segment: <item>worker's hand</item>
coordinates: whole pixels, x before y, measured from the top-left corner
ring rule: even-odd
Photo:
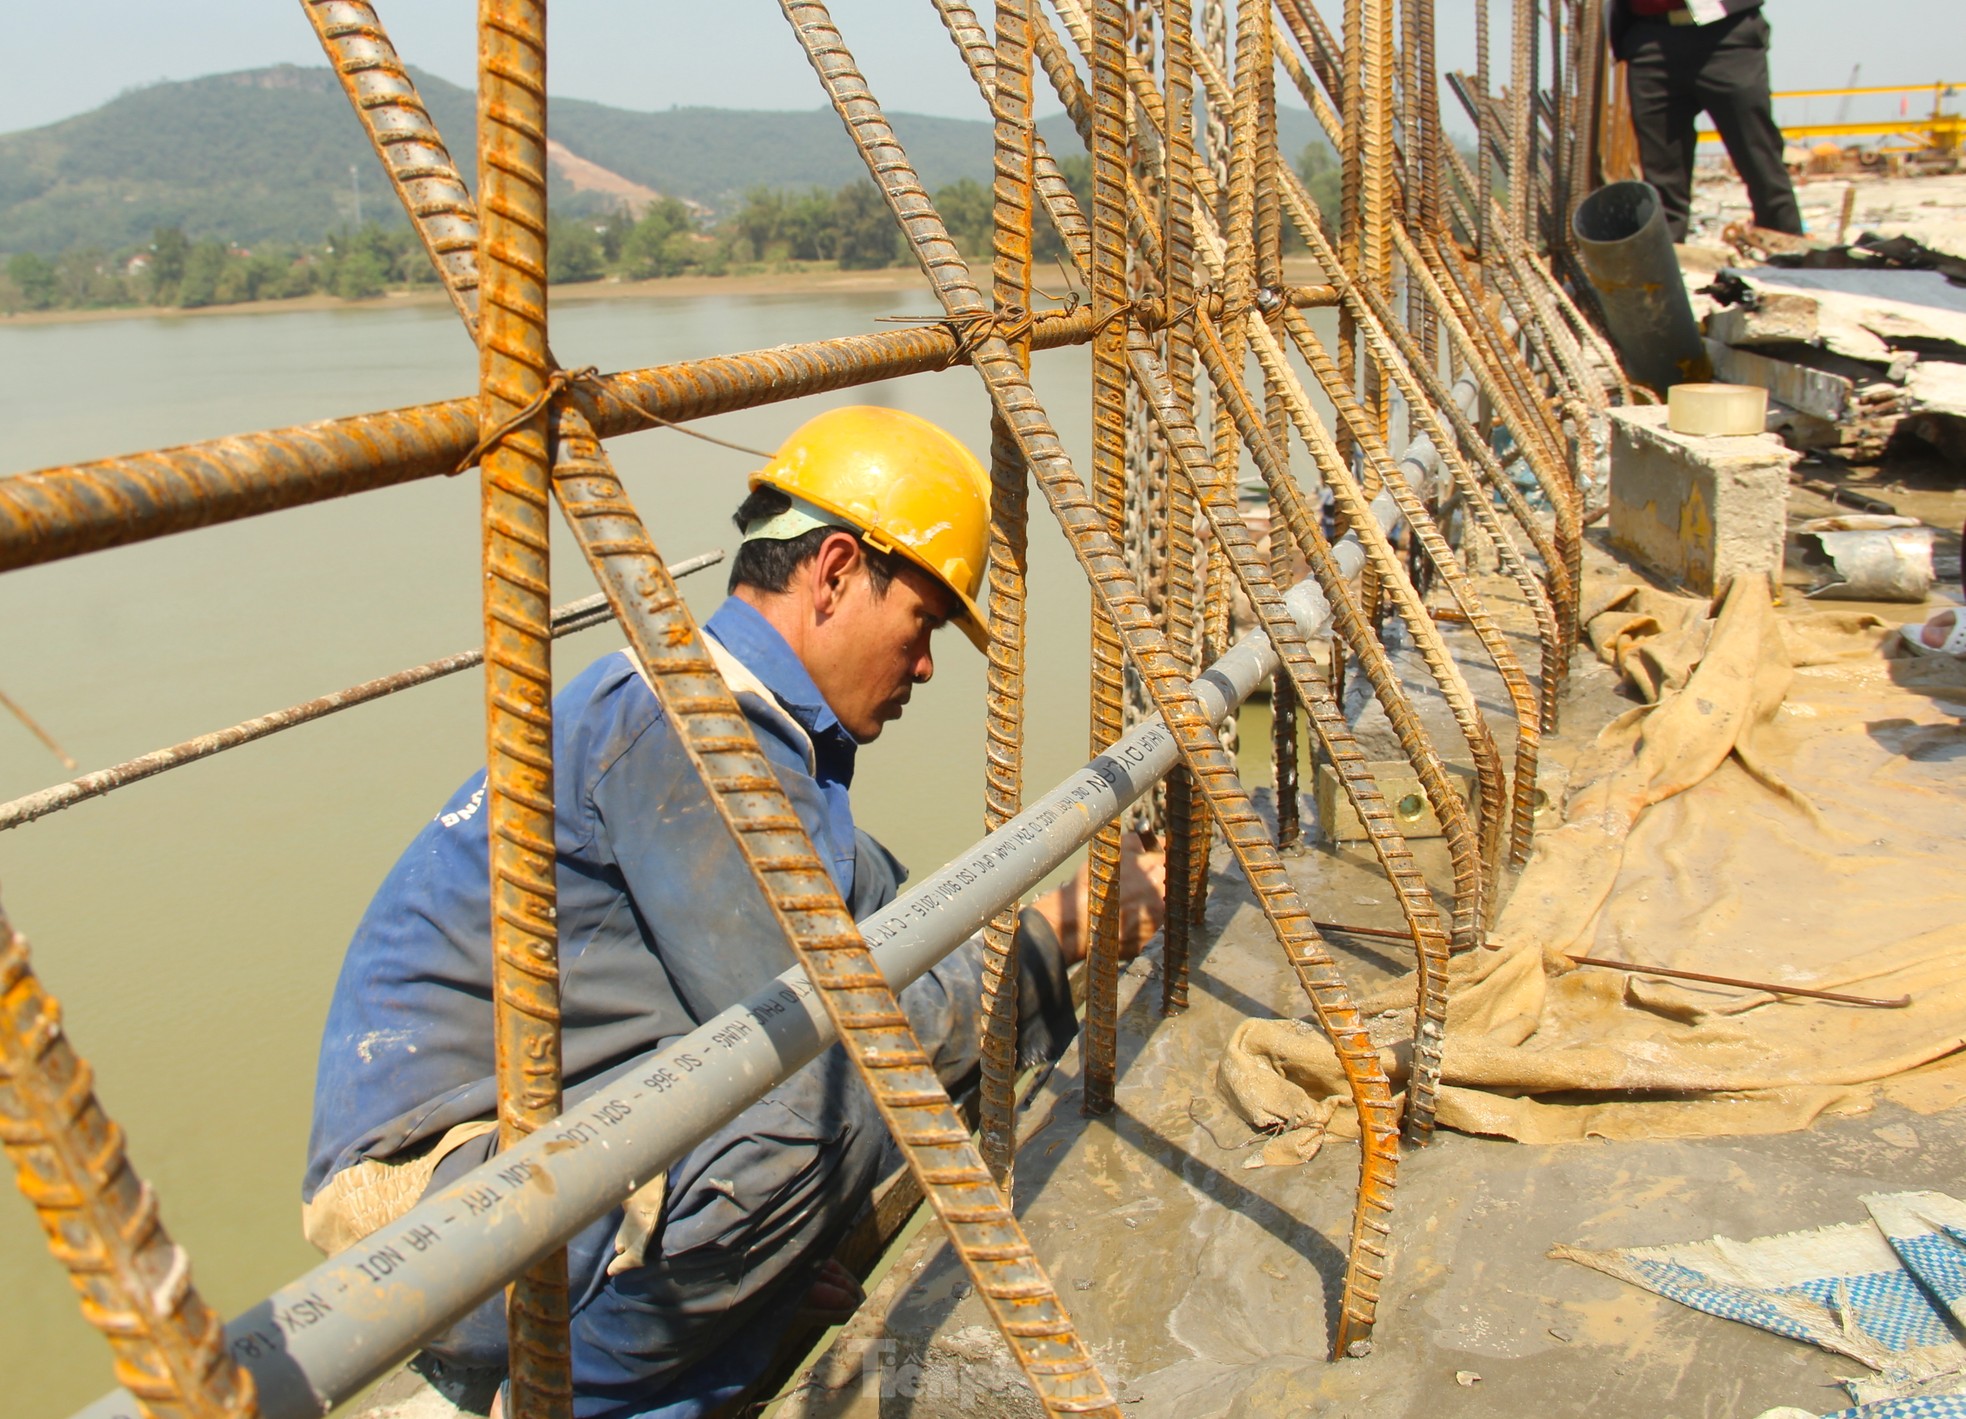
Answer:
[[[1123,836],[1119,885],[1119,937],[1120,959],[1129,960],[1138,955],[1160,930],[1164,914],[1165,854],[1147,849],[1137,834],[1129,833]],[[1087,930],[1089,887],[1089,866],[1082,866],[1071,882],[1035,900],[1031,906],[1046,918],[1057,934],[1067,965],[1083,960],[1088,950]]]

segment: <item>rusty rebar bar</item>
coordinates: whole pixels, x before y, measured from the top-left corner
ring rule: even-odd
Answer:
[[[545,0],[479,0],[478,162],[482,212],[478,251],[481,438],[490,443],[481,461],[486,655],[487,813],[490,844],[492,995],[500,1144],[507,1147],[558,1116],[562,1098],[550,639],[548,383],[552,362],[547,346]],[[565,1419],[572,1406],[567,1265],[564,1249],[542,1258],[514,1281],[507,1295],[511,1411],[517,1419]]]
[[[1388,1213],[1397,1161],[1389,1092],[1354,1003],[1322,947],[1261,823],[1237,784],[1233,764],[1179,678],[1180,669],[1077,474],[1000,335],[985,333],[971,359],[1019,442],[1083,569],[1104,598],[1129,654],[1210,802],[1332,1040],[1360,1113],[1363,1141],[1361,1183],[1336,1345],[1340,1353],[1360,1353],[1367,1342],[1384,1265]],[[849,131],[951,317],[964,320],[986,308],[937,214],[820,5],[781,0]],[[1293,655],[1308,667],[1308,651],[1232,508],[1225,517],[1207,497],[1211,526],[1255,579],[1259,613],[1280,654]],[[1168,388],[1151,349],[1141,355],[1144,333],[1135,331],[1133,369],[1187,475],[1208,482],[1219,500],[1215,474]]]
[[[57,1001],[44,990],[32,969],[26,942],[0,910],[0,1142],[14,1165],[18,1185],[36,1211],[55,1259],[67,1269],[85,1316],[109,1341],[117,1380],[137,1398],[147,1419],[251,1419],[258,1411],[253,1380],[231,1357],[219,1316],[207,1306],[192,1283],[189,1258],[164,1229],[156,1194],[129,1162],[123,1130],[106,1115],[94,1091],[92,1070],[73,1048]]]
[[[993,832],[1021,809],[1024,742],[1026,582],[1028,575],[1028,473],[1009,427],[993,412],[991,423],[991,514],[989,560],[990,641],[986,690],[985,826]],[[1013,323],[1031,302],[1035,164],[1032,106],[1032,42],[1027,0],[997,0],[991,100],[994,123],[993,300],[999,318]],[[1008,1197],[1012,1190],[1015,1156],[1017,923],[1014,903],[986,926],[981,1011],[984,1022],[979,1117],[980,1147],[984,1161]],[[1029,340],[1011,340],[1011,355],[1028,374]]]
[[[5,831],[165,772],[321,718],[483,664],[484,652],[481,646],[380,677],[163,748],[0,804],[0,831]],[[555,639],[600,625],[612,618],[603,596],[597,594],[553,609],[550,626]],[[671,569],[678,578],[722,561],[721,550],[695,556]]]
[[[1286,520],[1330,599],[1342,641],[1357,654],[1397,736],[1433,798],[1444,823],[1466,822],[1466,812],[1442,775],[1430,775],[1420,761],[1435,753],[1381,647],[1370,633],[1366,617],[1353,608],[1350,587],[1336,576],[1320,531],[1305,512],[1276,445],[1266,437],[1255,443],[1232,412],[1240,439],[1250,448],[1269,489],[1287,498]],[[1334,766],[1411,923],[1417,948],[1431,950],[1430,941],[1445,944],[1430,894],[1384,804],[1337,701],[1341,690],[1315,678],[1307,663],[1285,658],[1321,746]],[[1231,409],[1248,397],[1227,358],[1226,346],[1206,354],[1215,327],[1209,317],[1197,311],[1197,330],[1204,335],[1205,363],[1215,390],[1218,410]],[[1484,867],[1473,832],[1451,836],[1459,845],[1454,856],[1457,901],[1477,902]],[[1205,200],[1193,208],[1213,279],[1226,282],[1227,262]],[[1127,73],[1147,122],[1160,122],[1160,99],[1141,67],[1133,63]],[[1213,477],[1230,492],[1223,503],[1209,508],[1211,526],[1231,518],[1240,530],[1232,475],[1218,457]],[[1073,75],[1054,69],[1052,75],[1069,114],[1084,127],[1086,104]],[[1228,93],[1207,54],[1198,55],[1198,68],[1220,100]],[[1164,378],[1136,346],[1134,367],[1143,384]],[[1235,576],[1254,603],[1259,599],[1249,567],[1233,557]],[[1155,260],[1155,235],[1144,221],[1136,224],[1136,234]],[[1078,0],[1056,0],[1061,13],[1070,18]],[[1232,552],[1232,540],[1222,534],[1217,544]],[[1204,179],[1204,197],[1213,196],[1212,180]]]
[[[1090,283],[1096,331],[1092,349],[1092,438],[1090,484],[1094,505],[1114,540],[1123,538],[1126,479],[1127,329],[1130,305],[1127,278],[1127,186],[1130,170],[1124,110],[1127,21],[1123,0],[1094,0],[1090,33],[1093,191]],[[1112,1110],[1116,1070],[1121,824],[1105,825],[1088,846],[1088,948],[1083,1105],[1087,1113],[1099,1115]],[[1122,649],[1113,619],[1095,591],[1090,612],[1090,752],[1096,755],[1108,748],[1122,733]]]
[[[436,127],[368,0],[302,0],[303,7],[450,297],[469,327],[476,322],[478,273],[477,256],[478,229],[475,205]]]
[[[477,400],[466,397],[0,477],[0,572],[460,471],[480,440]],[[603,439],[951,366],[967,360],[967,332],[942,321],[616,373],[574,385],[566,396]],[[1039,313],[1031,330],[1034,350],[1089,342],[1093,329],[1089,310]]]
[[[1163,288],[1172,310],[1185,311],[1195,302],[1193,215],[1195,161],[1192,15],[1186,0],[1164,6],[1166,108],[1163,127],[1164,189],[1166,209]],[[1211,830],[1206,813],[1197,811],[1195,781],[1184,766],[1173,771],[1166,780],[1167,860],[1162,956],[1162,1010],[1171,1015],[1187,1010],[1193,905],[1206,879]],[[1191,487],[1179,476],[1171,478],[1167,626],[1171,648],[1183,667],[1200,667],[1200,594],[1207,567],[1207,552],[1196,535],[1197,510]],[[1166,332],[1167,370],[1172,395],[1192,420],[1194,407],[1194,363],[1192,319],[1171,323]]]

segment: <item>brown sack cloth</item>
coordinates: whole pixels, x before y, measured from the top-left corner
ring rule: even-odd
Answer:
[[[1966,723],[1966,676],[1958,665],[1884,658],[1884,624],[1860,612],[1777,614],[1765,580],[1739,580],[1713,620],[1704,602],[1627,587],[1587,617],[1589,643],[1649,701],[1612,721],[1576,767],[1562,825],[1544,834],[1491,936],[1500,946],[1455,958],[1438,1119],[1444,1127],[1527,1142],[1779,1132],[1801,1128],[1826,1109],[1861,1110],[1879,1091],[1928,1113],[1966,1096]],[[1240,1026],[1219,1068],[1219,1084],[1235,1109],[1256,1128],[1356,1133],[1332,1049],[1312,1024],[1265,1019]],[[1871,1009],[1576,966],[1571,953],[1877,997],[1912,996],[1909,1009]],[[1370,1017],[1397,1010],[1405,1033],[1381,1051],[1396,1080],[1405,1073],[1415,990],[1410,976],[1362,1003]]]

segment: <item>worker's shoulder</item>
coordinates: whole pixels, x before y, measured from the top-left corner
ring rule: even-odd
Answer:
[[[561,754],[589,764],[596,776],[605,774],[632,751],[662,748],[671,741],[665,713],[632,651],[625,648],[598,659],[568,683],[555,699],[556,738],[560,741]],[[809,739],[761,682],[747,685],[735,696],[739,707],[751,724],[767,757],[784,767],[811,772]]]

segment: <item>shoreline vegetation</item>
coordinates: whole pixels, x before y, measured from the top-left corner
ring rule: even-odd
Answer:
[[[547,279],[556,299],[565,301],[746,292],[924,288],[878,188],[864,180],[829,192],[817,186],[802,193],[755,187],[721,219],[667,196],[642,206],[551,219],[547,240]],[[408,223],[368,223],[309,243],[268,242],[249,247],[217,236],[191,237],[178,225],[156,227],[148,244],[112,251],[86,244],[51,255],[19,250],[0,261],[0,326],[167,315],[372,308],[380,304],[444,302],[447,294]],[[992,193],[968,178],[937,188],[933,200],[955,242],[980,273],[987,271],[994,240]],[[1299,163],[1321,207],[1336,207],[1338,173],[1329,153],[1312,145]],[[1040,288],[1063,274],[1064,246],[1048,220],[1038,222],[1032,245]],[[1090,159],[1074,154],[1058,164],[1083,206],[1090,206]]]

